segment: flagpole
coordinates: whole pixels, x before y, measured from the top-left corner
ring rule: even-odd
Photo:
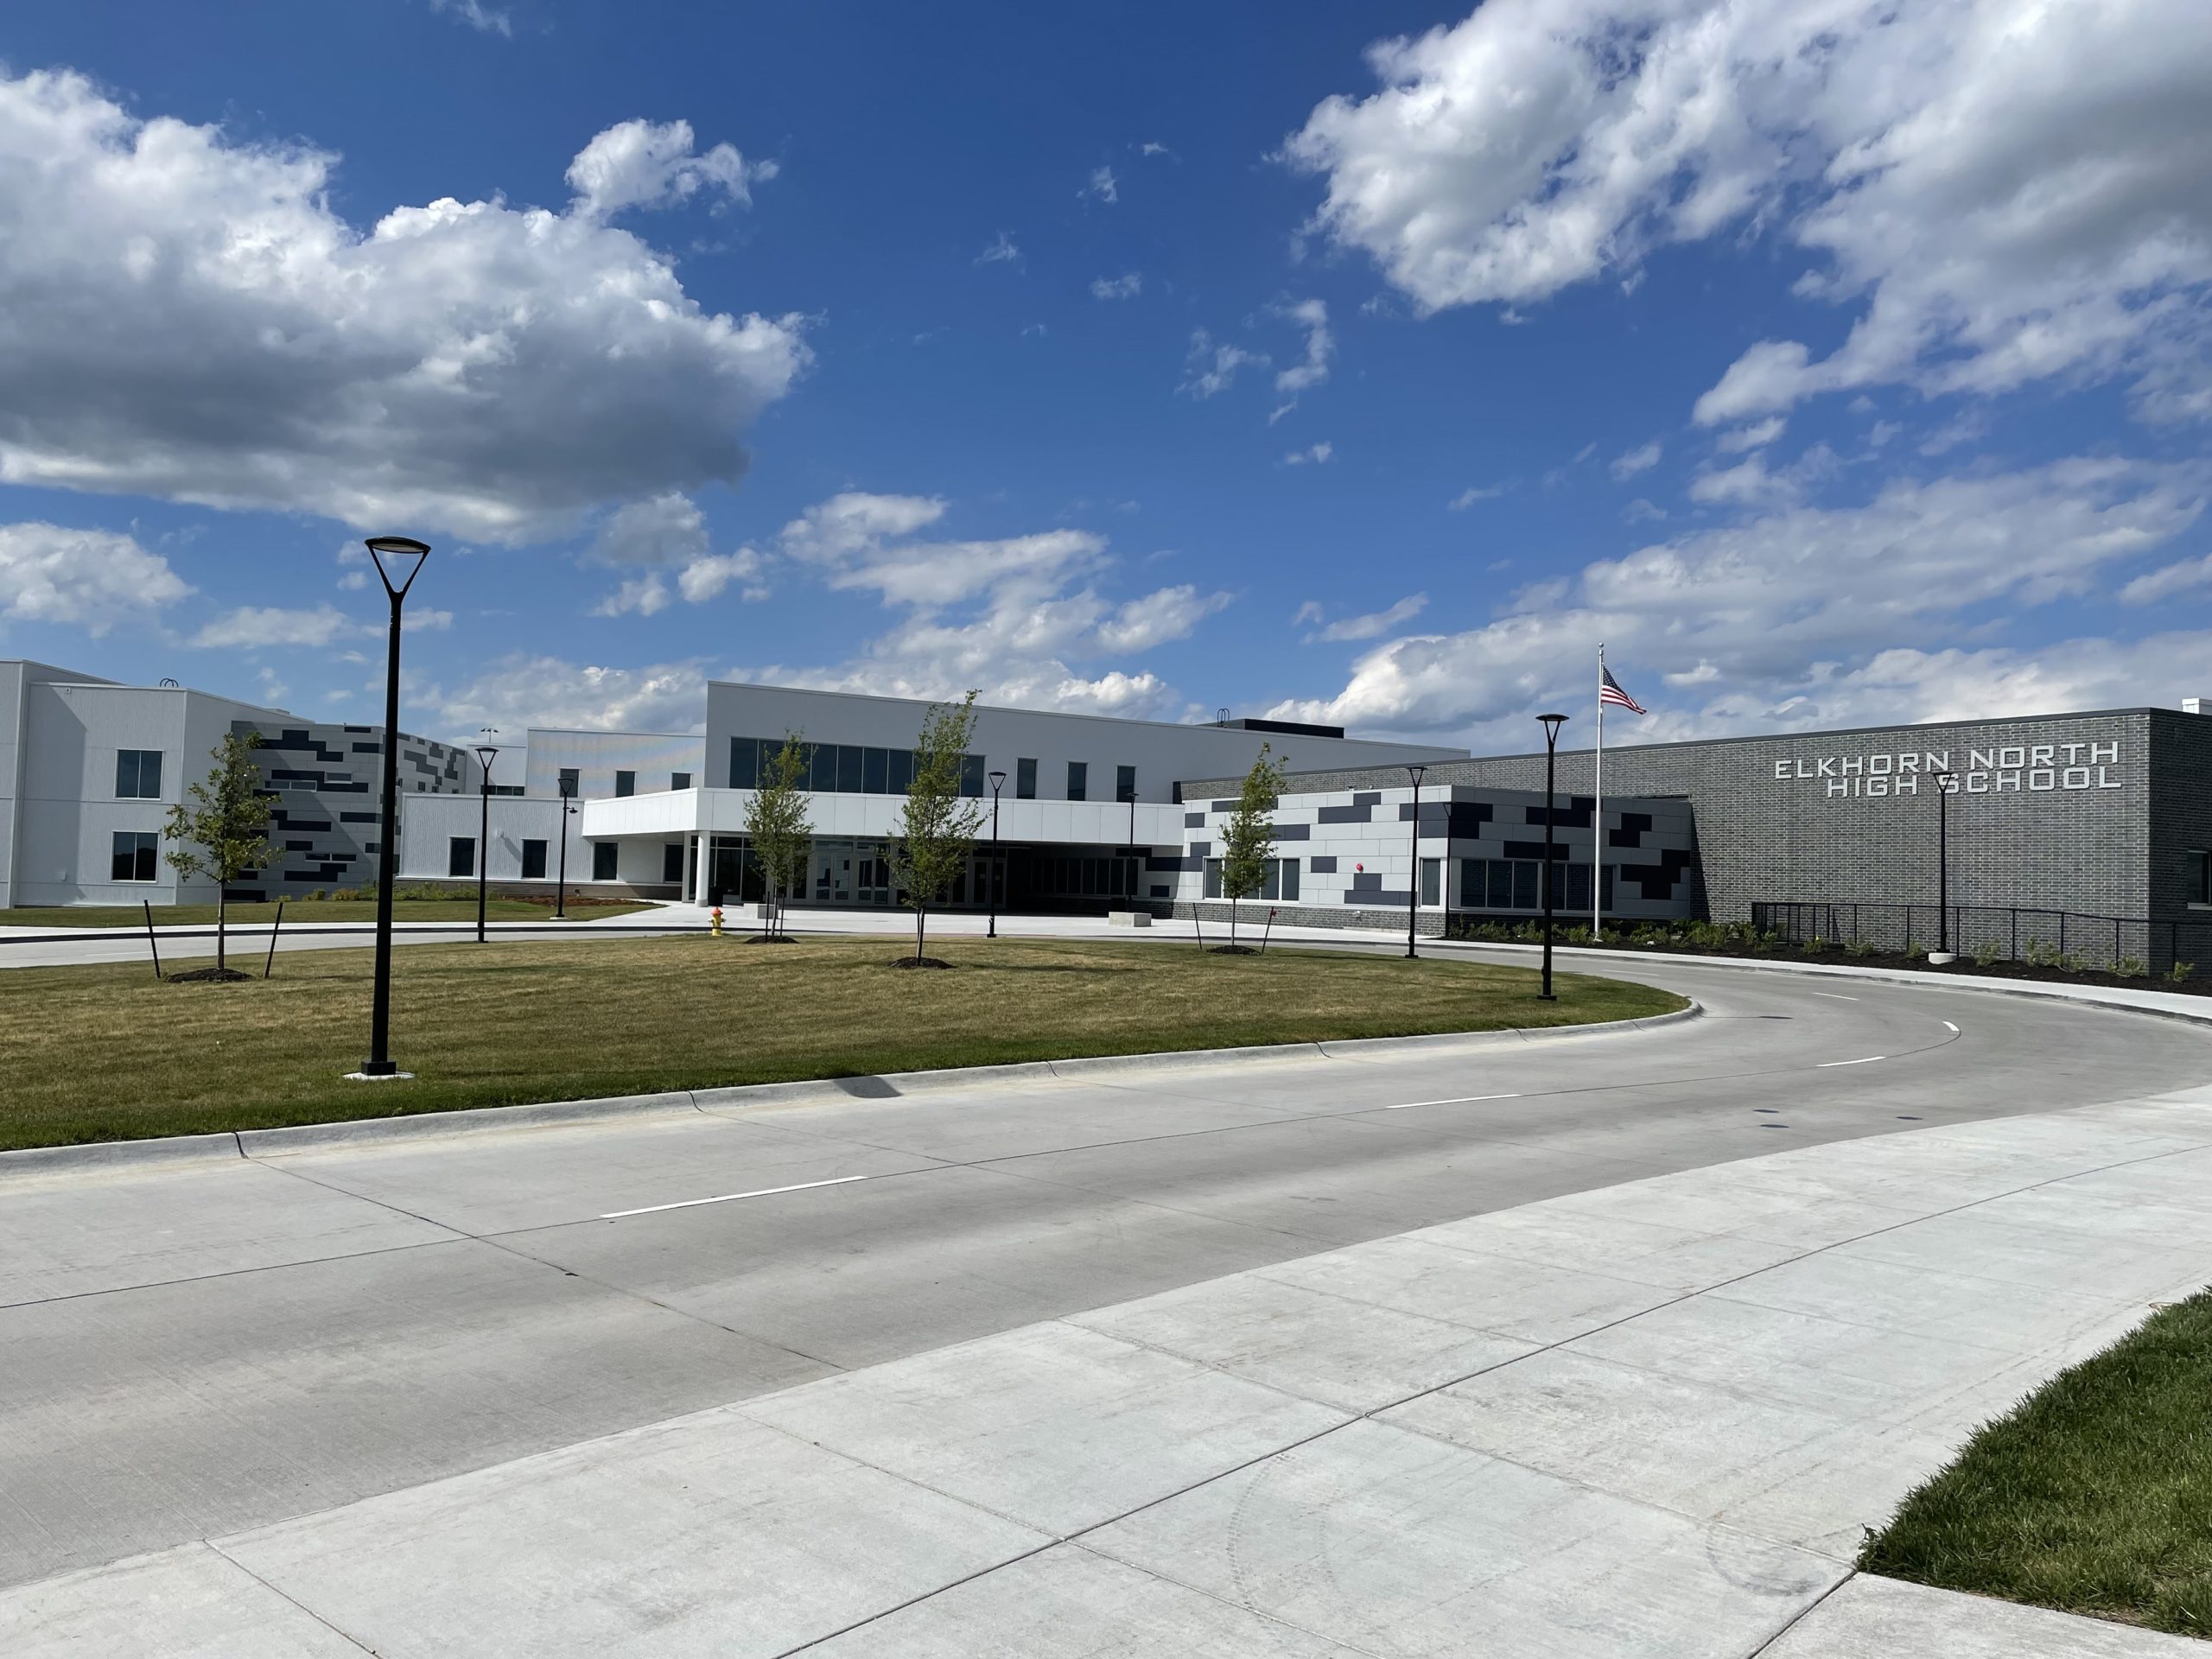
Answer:
[[[1605,837],[1602,778],[1603,734],[1605,701],[1603,694],[1605,673],[1604,643],[1600,642],[1598,655],[1599,677],[1597,713],[1597,733],[1593,776],[1592,856],[1592,943],[1598,943],[1602,938],[1602,854]]]

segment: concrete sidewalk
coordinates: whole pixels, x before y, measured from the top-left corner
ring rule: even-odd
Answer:
[[[2212,1090],[2186,1095],[1825,1145],[1573,1195],[1280,1263],[945,1349],[0,1596],[0,1650],[13,1655],[823,1655],[1597,1656],[2151,1655],[2202,1651],[2184,1640],[1850,1575],[1856,1543],[1981,1420],[2132,1327],[2151,1306],[2212,1280]]]

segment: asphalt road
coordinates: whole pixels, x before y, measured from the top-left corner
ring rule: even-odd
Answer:
[[[1350,1243],[1562,1194],[1812,1143],[2170,1091],[2206,1081],[2205,1036],[2180,1022],[1967,991],[1815,979],[1662,960],[1607,966],[1697,996],[1708,1017],[1654,1032],[1559,1040],[1449,1058],[1286,1059],[902,1095],[880,1080],[855,1081],[850,1100],[97,1173],[0,1175],[0,1583],[16,1583],[330,1506],[823,1376]]]

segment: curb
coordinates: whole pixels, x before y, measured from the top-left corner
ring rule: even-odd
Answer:
[[[751,1109],[860,1099],[902,1099],[957,1089],[1275,1061],[1347,1060],[1398,1052],[1441,1055],[1519,1043],[1606,1036],[1656,1029],[1700,1018],[1706,1010],[1693,999],[1686,1008],[1649,1018],[1561,1027],[1142,1053],[725,1087],[689,1091],[471,1109],[220,1133],[0,1151],[0,1179],[16,1174],[284,1155],[352,1146],[366,1146],[660,1116],[741,1116]]]
[[[1726,969],[1768,970],[1866,983],[1885,983],[1986,993],[2037,1001],[2059,1001],[2079,1006],[2212,1025],[2212,997],[2188,999],[2206,1004],[2202,1008],[2117,1000],[2116,988],[1886,968],[1864,969],[1841,964],[1719,957],[1656,950],[1646,952],[1554,945],[1554,957],[1573,957],[1586,963],[1597,962],[1677,963]],[[1436,941],[1441,947],[1459,951],[1491,950],[1535,953],[1541,946],[1505,942]],[[2176,995],[2152,991],[2146,995]]]

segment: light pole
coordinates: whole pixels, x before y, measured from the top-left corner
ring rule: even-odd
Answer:
[[[403,604],[430,550],[427,543],[401,536],[368,538],[365,543],[389,598],[387,677],[383,749],[384,772],[379,830],[378,881],[373,971],[372,1052],[357,1075],[366,1080],[401,1076],[389,1054],[389,1039],[393,894],[397,872],[398,702]],[[404,573],[404,579],[395,583],[394,571]]]
[[[559,830],[558,874],[556,883],[556,919],[565,919],[565,857],[568,819],[577,814],[578,809],[571,804],[569,782],[563,779],[560,785],[562,810]]]
[[[988,773],[992,790],[992,822],[989,884],[989,921],[987,938],[996,938],[995,922],[998,900],[1000,854],[999,830],[999,808],[1000,796],[1007,774],[1001,769]]]
[[[479,907],[477,923],[477,943],[486,942],[486,923],[488,886],[489,842],[488,834],[488,810],[491,767],[499,750],[495,745],[480,744],[474,747],[480,764],[481,816],[477,861],[479,880]]]
[[[1940,771],[1933,774],[1936,787],[1939,807],[1938,883],[1939,906],[1939,938],[1937,950],[1930,957],[1931,963],[1948,963],[1955,959],[1948,939],[1948,798],[1957,775],[1948,771]]]
[[[1545,861],[1542,872],[1543,912],[1543,951],[1540,1000],[1554,1000],[1553,975],[1554,886],[1554,849],[1555,805],[1555,745],[1559,728],[1569,716],[1558,714],[1547,714],[1537,716],[1546,729],[1547,764]]]
[[[1417,959],[1416,945],[1420,874],[1419,830],[1420,789],[1426,769],[1424,765],[1408,764],[1406,768],[1412,780],[1413,803],[1409,869],[1408,959]]]

